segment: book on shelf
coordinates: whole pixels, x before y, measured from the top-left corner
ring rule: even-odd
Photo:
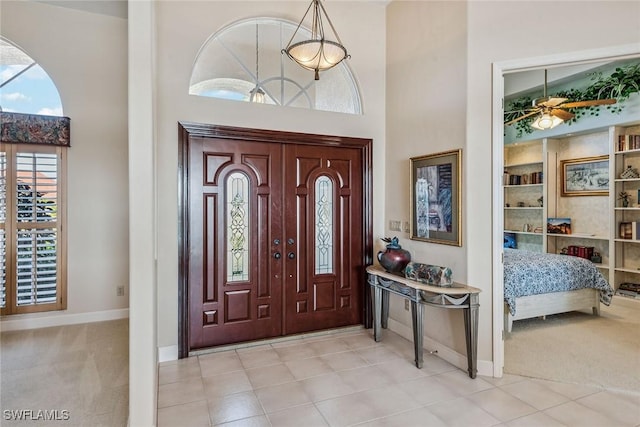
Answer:
[[[640,299],[640,293],[631,291],[628,291],[619,289],[616,291],[616,295],[622,296],[631,298]]]
[[[630,134],[625,135],[619,135],[618,142],[617,151],[624,151],[640,149],[640,135]]]
[[[640,226],[639,221],[632,221],[628,222],[621,222],[619,226],[619,233],[620,239],[633,240],[640,240],[640,236],[639,234],[640,230]]]
[[[510,174],[505,170],[503,177],[503,185],[517,185],[538,184],[542,184],[543,182],[542,172],[535,172],[528,174],[518,175],[514,174]]]
[[[594,247],[579,246],[575,245],[571,245],[567,247],[567,255],[575,256],[591,260],[590,259],[593,257],[594,251]]]
[[[619,285],[618,289],[621,290],[631,292],[640,293],[640,283],[624,282]]]

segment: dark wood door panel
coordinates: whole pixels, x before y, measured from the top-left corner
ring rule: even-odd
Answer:
[[[192,124],[180,124],[181,203],[180,212],[180,357],[188,356],[188,351],[212,346],[362,323],[366,314],[364,269],[372,260],[371,213],[369,202],[371,194],[371,140]],[[232,265],[229,257],[241,254],[231,242],[230,224],[245,214],[249,234],[244,237],[248,256]],[[239,180],[248,182],[248,204],[230,203],[228,183],[233,174],[241,174]]]
[[[297,256],[285,260],[285,333],[296,333],[362,323],[362,284],[364,267],[362,253],[364,249],[362,216],[363,174],[362,156],[359,150],[344,148],[290,145],[285,147],[285,164],[290,167],[285,170],[285,218],[296,218],[296,221],[285,220],[285,238],[295,241],[293,250]],[[331,268],[325,272],[318,269],[317,252],[321,249],[323,236],[317,229],[328,222],[331,236],[324,241],[330,243]],[[321,176],[328,179],[331,207],[328,212],[323,209],[325,193],[319,192],[317,185]]]
[[[281,223],[278,219],[281,212],[282,195],[281,154],[279,147],[264,143],[253,143],[216,139],[194,138],[190,146],[189,183],[190,209],[190,348],[196,348],[281,335],[282,328],[282,306],[281,261],[270,257],[273,239],[281,237]]]

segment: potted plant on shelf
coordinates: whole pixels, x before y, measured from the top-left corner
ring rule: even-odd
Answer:
[[[621,200],[622,207],[628,207],[630,203],[631,195],[625,191],[621,191],[618,195],[618,200]]]

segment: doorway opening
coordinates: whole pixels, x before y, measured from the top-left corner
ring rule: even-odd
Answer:
[[[630,45],[557,55],[493,63],[493,94],[492,99],[493,121],[492,125],[493,155],[493,165],[492,187],[494,211],[493,218],[493,254],[492,258],[493,284],[493,346],[494,376],[499,378],[503,375],[505,355],[504,297],[503,264],[504,222],[504,212],[505,200],[503,192],[504,152],[504,126],[503,122],[504,112],[503,102],[505,95],[505,75],[548,68],[565,67],[607,61],[616,61],[636,57],[640,54],[637,46]]]

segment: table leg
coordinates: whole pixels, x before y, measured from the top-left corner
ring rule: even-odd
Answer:
[[[388,328],[389,306],[389,296],[390,294],[388,290],[383,290],[382,293],[382,311],[381,324],[382,328],[386,329]]]
[[[381,322],[382,312],[382,296],[383,290],[378,286],[373,285],[371,286],[373,293],[374,307],[374,311],[373,315],[374,319],[373,325],[374,331],[374,340],[378,343],[381,339]]]
[[[468,372],[471,379],[476,378],[477,370],[477,347],[478,325],[479,303],[479,298],[478,294],[469,294],[469,307],[464,309],[465,332],[466,338],[466,345],[468,364]]]
[[[424,324],[423,314],[424,310],[424,306],[412,300],[411,305],[412,321],[414,345],[415,359],[416,368],[422,368],[423,364],[423,346]]]

